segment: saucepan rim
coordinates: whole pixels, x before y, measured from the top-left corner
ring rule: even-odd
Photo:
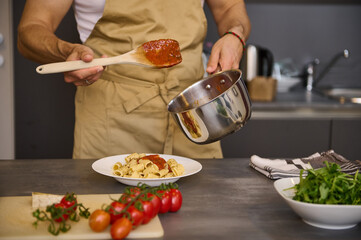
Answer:
[[[175,114],[191,111],[191,110],[199,108],[212,102],[224,94],[228,91],[240,81],[243,81],[241,80],[242,76],[242,71],[239,69],[229,69],[231,70],[226,70],[218,72],[214,74],[208,76],[194,83],[188,87],[183,90],[178,94],[168,103],[167,108],[168,112]],[[233,71],[239,72],[239,76],[237,80],[224,91],[218,95],[214,97],[208,101],[204,103],[200,104],[195,107],[191,107],[191,108],[180,111],[172,111],[171,112],[170,107],[175,101],[179,97],[185,92],[192,88],[196,85],[201,84],[199,83],[215,77],[219,75],[221,75],[227,72],[235,72]]]

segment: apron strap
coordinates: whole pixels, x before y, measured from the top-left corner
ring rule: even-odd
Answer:
[[[169,103],[168,94],[168,90],[178,87],[179,83],[178,79],[173,79],[175,80],[164,82],[166,83],[157,84],[151,87],[145,91],[137,94],[128,100],[123,103],[123,105],[127,113],[129,113],[156,96],[160,95],[166,105]],[[164,143],[163,152],[165,154],[172,154],[173,144],[174,124],[171,118],[171,114],[168,113],[168,124],[166,138]]]
[[[168,113],[168,123],[167,134],[164,145],[163,149],[163,153],[165,154],[172,155],[173,153],[173,143],[174,127],[174,121],[171,119],[172,117],[170,113]]]
[[[145,91],[139,93],[135,95],[123,103],[124,108],[127,113],[131,113],[131,112],[151,99],[159,95],[161,96],[163,100],[166,105],[169,103],[168,94],[168,90],[175,88],[179,86],[179,82],[178,79],[174,79],[174,80],[163,83],[157,84],[149,88]]]

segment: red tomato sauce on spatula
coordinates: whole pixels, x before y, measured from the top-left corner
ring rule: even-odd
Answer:
[[[143,44],[142,45],[143,51],[144,49],[145,56],[151,63],[159,67],[169,67],[173,66],[182,62],[182,58],[180,50],[179,44],[176,40],[170,39],[158,39],[160,40],[155,40],[147,42]]]

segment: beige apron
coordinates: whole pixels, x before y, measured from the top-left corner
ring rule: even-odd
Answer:
[[[161,69],[146,68],[141,66],[121,64],[108,66],[98,81],[89,86],[83,87],[78,87],[75,100],[76,108],[76,116],[73,159],[99,158],[107,156],[137,152],[170,154],[194,158],[221,158],[222,154],[219,142],[206,145],[198,145],[188,140],[177,126],[167,111],[167,105],[172,98],[188,86],[202,78],[204,71],[201,58],[202,44],[206,33],[207,23],[200,0],[151,0],[147,1],[127,0],[107,0],[105,6],[102,18],[98,21],[85,44],[93,49],[97,57],[102,55],[113,56],[120,55],[133,49],[147,41],[165,38],[177,39],[180,45],[183,60],[181,64],[171,68]]]

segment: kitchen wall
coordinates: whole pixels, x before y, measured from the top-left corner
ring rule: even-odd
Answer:
[[[323,70],[326,64],[338,53],[347,48],[350,52],[350,59],[341,59],[319,83],[321,85],[361,86],[361,1],[333,0],[315,0],[311,1],[301,0],[287,0],[289,1],[275,0],[264,1],[258,0],[246,0],[248,14],[250,18],[252,26],[252,31],[248,43],[262,46],[267,48],[273,52],[275,61],[280,61],[288,58],[293,60],[297,69],[301,71],[304,65],[315,58],[319,59],[321,63],[317,67],[318,73]],[[218,35],[214,22],[210,20],[207,40],[213,42],[218,39]],[[210,15],[209,9],[206,8],[207,15]]]
[[[334,54],[346,48],[350,49],[352,64],[340,61],[334,72],[327,77],[327,81],[339,84],[361,85],[360,77],[361,34],[360,30],[361,18],[361,5],[354,1],[319,0],[311,1],[292,0],[288,1],[266,1],[246,0],[248,12],[252,23],[252,34],[247,42],[264,46],[272,51],[276,61],[286,58],[292,58],[297,66],[301,68],[304,63],[316,57],[321,60],[321,64],[328,61]],[[38,75],[35,71],[37,64],[25,59],[14,48],[15,68],[15,116],[16,158],[70,158],[72,152],[74,113],[73,97],[76,89],[71,85],[63,83],[62,74],[48,75]],[[78,37],[74,27],[74,19],[70,12],[62,23],[57,33],[61,37],[70,41],[78,41]],[[16,28],[20,19],[25,0],[13,1],[14,41],[16,41]],[[207,41],[214,42],[218,37],[214,22],[210,20]],[[211,20],[209,11],[206,6],[207,17]]]

